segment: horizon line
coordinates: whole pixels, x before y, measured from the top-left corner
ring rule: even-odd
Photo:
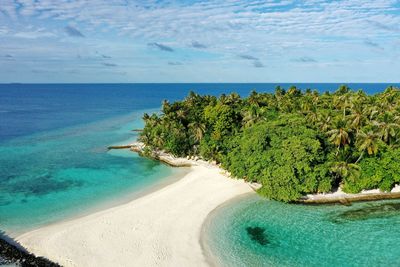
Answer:
[[[400,81],[396,82],[357,82],[353,81],[351,82],[49,82],[51,83],[45,82],[0,82],[0,85],[15,85],[19,84],[24,85],[36,85],[34,84],[41,85],[39,84],[46,85],[69,84],[71,85],[78,84],[76,85],[83,84],[345,84],[396,84],[400,85]]]

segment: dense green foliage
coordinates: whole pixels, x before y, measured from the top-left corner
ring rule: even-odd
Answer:
[[[215,160],[236,177],[260,183],[259,193],[267,197],[287,202],[297,199],[307,193],[327,192],[340,185],[347,192],[359,192],[363,189],[379,188],[388,192],[395,184],[400,182],[400,90],[392,87],[387,88],[383,93],[370,96],[361,91],[354,92],[342,85],[336,92],[320,94],[316,91],[307,90],[303,92],[294,87],[285,90],[278,87],[274,94],[252,92],[248,98],[242,98],[235,93],[218,97],[206,95],[202,96],[191,92],[186,99],[171,104],[164,100],[161,114],[144,115],[145,126],[140,138],[149,148],[164,150],[177,156],[195,155],[207,160]]]

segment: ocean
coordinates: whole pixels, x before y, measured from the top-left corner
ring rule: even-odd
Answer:
[[[400,242],[400,232],[396,230],[400,227],[400,200],[394,200],[359,203],[353,203],[351,207],[340,205],[324,205],[320,206],[288,204],[267,200],[253,194],[250,196],[240,197],[225,204],[212,213],[205,224],[204,228],[205,236],[202,241],[207,255],[219,266],[233,267],[254,266],[318,267],[323,266],[359,267],[370,266],[400,266],[399,246]]]
[[[187,95],[190,90],[203,94],[219,95],[225,93],[236,92],[245,97],[252,90],[263,92],[273,92],[276,86],[279,85],[285,88],[295,85],[302,89],[317,89],[322,92],[335,90],[342,84],[322,83],[297,84],[287,83],[268,83],[266,84],[0,84],[0,142],[20,136],[27,136],[31,134],[46,131],[97,121],[119,115],[150,108],[159,108],[162,100],[166,99],[170,101],[181,99]],[[362,89],[371,94],[382,91],[390,85],[400,86],[400,84],[393,84],[351,83],[347,85],[354,90]]]
[[[14,236],[44,225],[82,215],[127,201],[162,185],[183,174],[185,170],[175,169],[155,161],[139,157],[134,153],[122,150],[107,151],[107,146],[114,144],[123,144],[136,139],[138,133],[130,130],[143,127],[141,118],[144,112],[158,112],[162,101],[166,99],[172,101],[184,98],[192,90],[199,93],[217,95],[236,92],[243,96],[247,95],[253,90],[272,93],[277,85],[286,88],[293,84],[271,84],[0,84],[0,230]],[[251,243],[239,228],[209,228],[214,231],[226,234],[224,239],[209,239],[218,252],[219,244],[228,244],[242,242],[250,244],[249,253],[259,253],[258,248],[252,250]],[[264,211],[268,205],[260,207],[259,203],[245,199],[237,205],[240,213],[243,205],[251,206],[245,216],[247,221],[258,220],[257,214]],[[362,88],[370,94],[382,91],[389,85],[399,86],[399,84],[346,84],[355,90]],[[335,91],[340,84],[294,84],[302,89],[310,88],[322,91]],[[228,214],[217,219],[224,225],[238,219]],[[381,225],[383,233],[399,225],[391,221]],[[294,219],[302,213],[313,212],[300,208],[298,213],[293,213]],[[286,250],[297,249],[289,244],[282,247]],[[273,209],[279,215],[280,211],[287,213],[287,209]],[[315,220],[324,220],[317,211]],[[261,261],[269,259],[263,257],[265,250],[260,254]],[[287,256],[288,251],[282,251],[281,257]],[[275,257],[279,257],[279,252],[277,248]],[[286,238],[284,242],[292,242]],[[364,220],[358,226],[363,226]]]

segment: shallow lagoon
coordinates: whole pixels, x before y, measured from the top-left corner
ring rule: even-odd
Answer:
[[[130,131],[141,126],[141,118],[143,111],[93,123],[40,133],[24,137],[17,138],[0,144],[0,229],[5,230],[8,234],[15,235],[46,224],[81,215],[122,203],[134,198],[142,193],[169,180],[164,177],[171,176],[178,177],[185,170],[173,169],[156,161],[143,158],[128,150],[119,150],[107,151],[107,146],[118,142],[125,143],[136,138],[137,133]]]
[[[400,201],[387,201],[356,203],[349,207],[340,205],[322,206],[312,206],[288,204],[265,200],[255,195],[248,195],[231,201],[222,206],[212,213],[204,227],[205,234],[203,240],[203,245],[208,256],[219,265],[224,266],[400,266],[400,230]]]

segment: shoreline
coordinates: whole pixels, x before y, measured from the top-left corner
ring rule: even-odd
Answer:
[[[336,191],[332,192],[315,194],[307,194],[292,203],[303,204],[320,205],[327,204],[336,204],[351,205],[351,202],[373,201],[393,199],[400,199],[400,185],[396,185],[390,192],[381,192],[379,189],[363,190],[359,193],[352,194],[343,192],[340,188]],[[169,154],[162,151],[153,151],[150,158],[160,161],[174,167],[186,167],[191,165],[189,158],[176,158]],[[110,149],[118,149],[129,148],[130,150],[141,154],[146,146],[142,143],[137,141],[130,144],[112,148]],[[206,162],[195,157],[195,162],[203,162],[206,164],[211,164],[217,167],[228,176],[230,177],[230,173],[222,168],[218,164]],[[257,183],[252,183],[246,182],[255,190],[259,189],[261,185]]]
[[[191,164],[189,172],[182,178],[158,190],[124,204],[79,218],[57,223],[34,230],[17,237],[18,241],[31,252],[37,255],[46,257],[65,266],[111,266],[128,266],[132,265],[151,266],[157,265],[170,266],[207,266],[211,264],[205,254],[200,241],[204,222],[212,211],[227,201],[243,194],[253,192],[251,186],[242,180],[228,179],[226,174],[219,167],[203,161],[198,161],[179,158],[176,162]]]
[[[339,191],[322,194],[308,194],[294,203],[300,204],[313,204],[317,205],[330,204],[334,204],[339,203],[345,205],[351,205],[352,202],[357,202],[376,201],[381,200],[400,199],[400,186],[396,185],[390,192],[382,192],[378,189],[367,190],[363,190],[362,192],[354,194],[344,192],[339,189]]]
[[[218,257],[214,254],[213,255],[212,250],[208,244],[207,240],[209,239],[208,232],[208,230],[211,224],[213,219],[216,215],[220,209],[230,205],[233,203],[240,201],[254,194],[256,192],[247,192],[249,193],[244,193],[228,200],[227,200],[216,207],[211,211],[210,212],[202,224],[200,240],[199,241],[208,264],[213,267],[216,266],[226,266],[221,264],[222,263]]]
[[[20,230],[7,231],[7,235],[8,235],[12,238],[17,238],[26,234],[42,228],[48,227],[57,224],[70,221],[77,220],[84,217],[123,205],[131,202],[157,191],[178,181],[190,172],[189,168],[181,168],[180,172],[175,172],[168,175],[153,184],[147,186],[138,190],[134,190],[133,192],[123,194],[100,202],[90,207],[84,209],[78,212],[69,214],[64,218],[59,218],[52,222],[47,223],[37,226]]]
[[[36,255],[45,257],[64,266],[108,266],[112,265],[121,266],[137,265],[146,266],[214,266],[215,262],[204,244],[206,226],[212,214],[222,206],[237,198],[253,193],[257,186],[238,179],[230,178],[229,173],[216,164],[197,159],[176,158],[164,152],[156,151],[150,157],[172,166],[189,168],[188,172],[181,178],[161,186],[125,203],[81,217],[48,225],[18,236],[16,240],[32,253]],[[307,195],[302,204],[328,204],[341,202],[348,194],[340,192],[325,194]],[[136,142],[123,147],[141,153],[144,147],[141,143]],[[361,195],[372,195],[377,192],[365,192]]]

